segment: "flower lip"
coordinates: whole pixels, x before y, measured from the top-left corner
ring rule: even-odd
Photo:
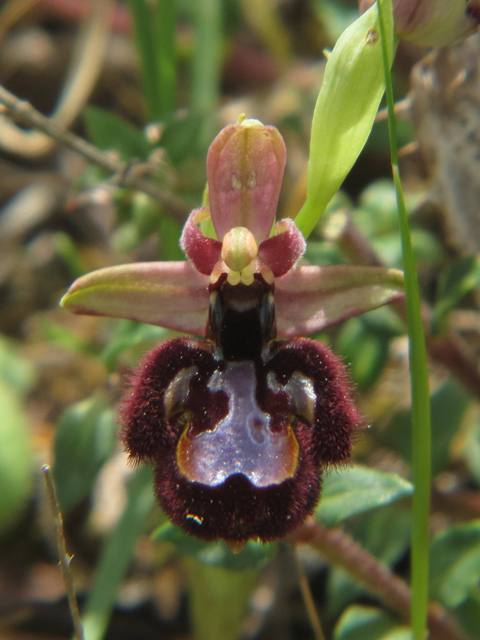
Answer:
[[[257,383],[254,363],[250,361],[227,362],[225,368],[216,372],[209,381],[208,389],[222,391],[228,397],[229,407],[228,413],[208,431],[190,435],[188,426],[184,431],[177,446],[177,464],[181,473],[189,480],[213,487],[221,484],[231,476],[237,474],[244,475],[255,487],[262,487],[278,484],[295,475],[299,458],[299,449],[297,441],[290,424],[272,425],[272,416],[261,409],[256,399]]]
[[[361,420],[351,399],[344,367],[327,348],[311,340],[272,341],[255,364],[248,361],[226,361],[218,357],[211,343],[177,338],[167,342],[146,356],[133,381],[132,391],[126,397],[123,409],[123,440],[132,459],[152,461],[155,467],[155,489],[161,505],[173,522],[201,538],[244,541],[250,538],[269,540],[284,536],[302,521],[313,509],[319,494],[321,469],[326,466],[346,461],[350,453],[352,433]],[[255,418],[262,423],[259,438],[254,425]],[[181,416],[187,416],[191,421],[188,425]]]

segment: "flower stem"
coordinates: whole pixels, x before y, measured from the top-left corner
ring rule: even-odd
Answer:
[[[414,640],[425,640],[427,633],[427,617],[429,570],[429,546],[428,523],[430,504],[431,460],[431,432],[429,390],[425,339],[421,314],[421,306],[415,259],[412,247],[408,218],[399,170],[393,90],[385,37],[384,20],[386,10],[392,12],[391,0],[378,1],[379,25],[381,34],[388,113],[388,125],[392,173],[396,192],[402,248],[405,280],[410,363],[410,376],[412,403],[412,476],[414,486],[413,503],[412,554],[411,570],[412,578],[411,619]]]

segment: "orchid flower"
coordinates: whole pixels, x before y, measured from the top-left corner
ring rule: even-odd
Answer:
[[[76,313],[126,318],[166,327],[198,336],[169,339],[147,354],[134,375],[121,408],[122,439],[132,461],[152,463],[155,469],[155,491],[161,507],[174,523],[205,540],[221,538],[234,545],[255,537],[265,541],[280,538],[299,525],[314,508],[320,494],[322,470],[348,461],[353,433],[363,422],[355,405],[345,366],[324,344],[302,337],[401,297],[402,275],[398,270],[355,266],[313,266],[297,264],[305,250],[305,240],[292,219],[274,221],[286,160],[285,144],[277,129],[250,118],[224,128],[211,144],[207,157],[208,205],[193,211],[187,219],[180,243],[189,260],[182,262],[151,262],[116,266],[97,270],[76,280],[62,300],[62,306]],[[211,218],[217,238],[204,236],[200,224]]]

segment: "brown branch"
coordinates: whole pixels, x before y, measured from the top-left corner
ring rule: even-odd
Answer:
[[[21,123],[39,130],[78,153],[91,162],[99,166],[112,175],[113,182],[119,186],[130,187],[146,193],[167,208],[169,213],[184,220],[187,208],[184,202],[173,195],[161,189],[151,181],[144,178],[141,172],[142,167],[131,163],[126,163],[108,153],[103,152],[80,137],[64,129],[38,111],[29,103],[18,98],[2,86],[0,86],[0,109],[12,118]]]
[[[407,584],[400,578],[391,572],[389,568],[375,559],[367,550],[362,547],[350,536],[339,528],[328,528],[314,521],[310,521],[298,528],[291,537],[290,541],[296,544],[308,544],[319,551],[329,562],[345,570],[371,593],[375,595],[389,608],[407,622],[409,621],[411,593]],[[431,603],[428,612],[428,623],[432,640],[466,640],[465,636],[443,608],[438,603]]]

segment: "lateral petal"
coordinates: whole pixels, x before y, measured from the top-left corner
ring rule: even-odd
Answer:
[[[187,262],[148,262],[114,266],[97,270],[79,278],[71,286],[60,302],[61,306],[77,314],[106,316],[133,320],[199,335],[204,335],[208,313],[208,277],[200,274]]]
[[[258,256],[261,262],[267,265],[271,270],[276,278],[285,274],[293,267],[295,263],[304,253],[306,248],[306,244],[303,236],[292,219],[286,218],[281,220],[275,225],[273,230],[275,234],[261,243],[259,249]]]
[[[180,241],[181,248],[193,263],[199,272],[206,275],[210,275],[215,265],[221,256],[222,243],[217,240],[205,236],[199,229],[198,224],[206,217],[208,213],[206,209],[196,209],[191,212],[185,224]]]
[[[336,266],[303,266],[292,269],[288,274],[275,280],[275,296],[277,327],[280,336],[287,337],[298,335],[309,335],[322,330],[329,326],[363,313],[398,299],[403,296],[403,274],[400,270],[374,267],[346,265]]]

